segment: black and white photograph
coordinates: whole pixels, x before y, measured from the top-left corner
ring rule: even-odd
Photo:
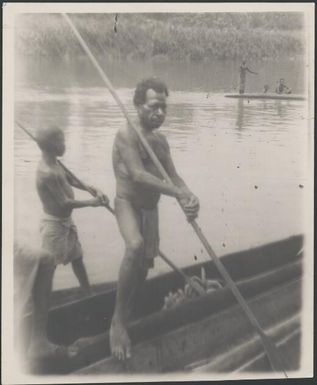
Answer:
[[[7,3],[3,10],[3,167],[2,330],[3,384],[78,383],[124,381],[209,380],[309,378],[313,376],[313,317],[314,59],[314,3],[93,3]]]

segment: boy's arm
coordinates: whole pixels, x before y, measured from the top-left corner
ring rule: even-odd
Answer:
[[[109,199],[102,191],[97,188],[93,186],[89,185],[82,181],[78,182],[69,171],[62,167],[65,173],[67,179],[71,186],[81,190],[86,191],[98,198],[102,200],[103,204],[108,205],[109,205]]]
[[[50,196],[62,210],[66,210],[78,208],[89,207],[96,207],[102,204],[99,198],[95,198],[88,200],[79,200],[68,198],[60,185],[58,179],[53,174],[48,174],[40,177],[39,188],[47,191],[50,195]]]

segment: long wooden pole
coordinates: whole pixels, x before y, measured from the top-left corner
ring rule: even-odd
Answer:
[[[213,250],[211,246],[196,222],[196,221],[189,222],[209,255],[214,262],[222,276],[231,290],[253,327],[260,337],[264,348],[265,349],[271,365],[272,369],[279,372],[283,372],[286,378],[285,365],[276,347],[262,329],[253,313],[234,282],[231,278],[224,266]],[[110,81],[94,56],[69,17],[66,13],[62,13],[63,16],[76,36],[80,44],[92,62],[109,91],[112,95],[119,106],[128,123],[136,132],[140,141],[145,148],[153,162],[167,183],[172,184],[172,181],[159,161],[151,147],[139,129],[134,124],[130,118],[128,112],[118,96]],[[180,205],[183,211],[184,210],[181,204]]]

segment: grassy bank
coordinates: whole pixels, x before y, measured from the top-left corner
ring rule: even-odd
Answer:
[[[117,32],[114,31],[114,14],[78,14],[72,15],[72,19],[96,55],[105,55],[111,59],[136,59],[185,60],[234,59],[245,57],[252,59],[257,59],[285,57],[294,57],[302,54],[304,50],[302,35],[303,28],[301,15],[295,13],[283,14],[279,13],[241,14],[220,13],[208,14],[137,14],[118,14]],[[70,57],[81,55],[82,51],[72,32],[60,14],[24,14],[17,17],[16,30],[16,49],[19,54],[34,57],[43,57],[60,60]]]

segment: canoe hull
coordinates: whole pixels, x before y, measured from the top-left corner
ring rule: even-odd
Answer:
[[[265,99],[274,100],[292,100],[299,101],[306,100],[305,96],[300,95],[290,94],[262,94],[251,93],[247,94],[227,94],[224,96],[228,98],[247,99],[256,99],[267,100]]]
[[[81,374],[116,373],[161,373],[175,371],[193,370],[193,362],[209,357],[210,363],[207,371],[214,372],[226,372],[236,370],[251,360],[254,356],[259,355],[264,351],[260,342],[256,337],[239,306],[235,305],[224,311],[206,318],[201,321],[184,326],[161,336],[137,345],[132,349],[132,359],[125,365],[110,356],[76,372]],[[262,327],[271,335],[274,342],[278,342],[300,328],[299,312],[300,308],[300,281],[295,281],[277,289],[254,298],[249,303],[257,318],[261,320]],[[299,365],[298,360],[289,363],[288,370],[297,370]],[[279,308],[279,314],[278,321],[271,317],[273,309]]]
[[[178,370],[185,368],[195,361],[212,357],[211,347],[216,345],[218,354],[222,348],[237,344],[236,338],[240,336],[246,342],[252,335],[252,331],[244,314],[242,314],[229,288],[225,287],[209,294],[186,302],[172,309],[162,310],[164,296],[170,291],[174,291],[183,286],[182,278],[173,272],[146,281],[144,289],[138,298],[134,321],[130,325],[129,332],[134,348],[134,360],[128,365],[131,372],[139,372],[141,363],[144,369],[144,359],[149,357],[145,371],[160,372]],[[302,236],[295,236],[288,239],[245,251],[235,253],[222,257],[223,262],[245,298],[250,304],[254,304],[260,324],[269,329],[275,326],[282,328],[276,338],[286,338],[283,323],[300,313],[300,279],[302,272],[302,252],[303,240]],[[32,364],[32,371],[40,373],[70,373],[79,371],[83,373],[110,372],[124,371],[117,361],[110,358],[109,339],[109,328],[115,300],[115,290],[111,290],[88,299],[77,301],[60,306],[50,311],[48,327],[48,336],[54,342],[70,346],[78,352],[69,359],[53,360]],[[188,276],[199,275],[201,267],[205,268],[208,278],[219,279],[219,274],[213,262],[208,262],[183,269]],[[170,352],[161,358],[162,351],[170,351],[172,339],[179,348],[175,355],[179,357],[177,361],[172,361]],[[291,290],[282,289],[291,284],[296,286]],[[26,321],[31,323],[30,315]],[[207,348],[201,349],[205,342]],[[195,337],[199,343],[195,345]],[[263,313],[265,306],[267,310]]]

